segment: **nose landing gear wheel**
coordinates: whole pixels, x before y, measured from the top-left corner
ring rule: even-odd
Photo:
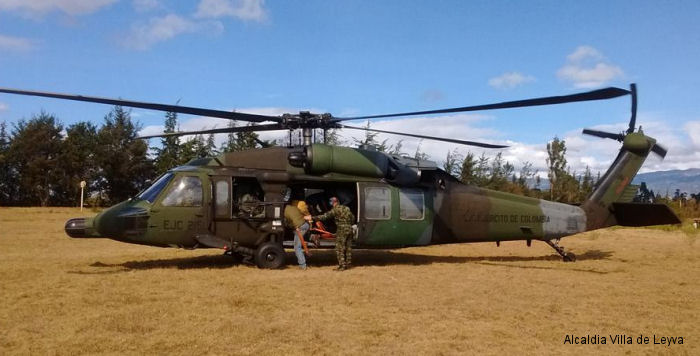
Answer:
[[[255,252],[255,260],[256,264],[259,268],[270,269],[277,269],[283,267],[285,264],[285,260],[286,256],[284,251],[282,247],[278,244],[273,242],[266,242],[259,246]]]

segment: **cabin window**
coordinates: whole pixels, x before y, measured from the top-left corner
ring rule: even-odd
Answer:
[[[138,195],[137,198],[148,201],[148,202],[153,203],[162,190],[163,190],[174,175],[171,173],[166,173],[161,176],[150,186]]]
[[[424,195],[422,191],[418,189],[400,189],[399,194],[400,219],[405,220],[422,220],[424,217]]]
[[[217,180],[215,186],[215,191],[216,197],[215,202],[215,216],[225,218],[230,218],[230,194],[229,189],[230,181],[226,180]]]
[[[202,196],[203,198],[201,180],[195,176],[180,176],[175,179],[172,184],[170,189],[164,199],[162,200],[161,205],[165,206],[188,207],[198,207],[202,206]]]
[[[365,187],[364,192],[364,210],[366,219],[375,220],[387,220],[391,218],[391,192],[389,188],[385,187]]]

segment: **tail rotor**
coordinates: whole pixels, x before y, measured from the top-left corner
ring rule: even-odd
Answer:
[[[629,94],[631,95],[631,116],[627,130],[619,133],[614,133],[590,129],[583,129],[583,134],[604,138],[612,139],[624,143],[629,135],[638,136],[643,134],[640,126],[638,133],[635,133],[637,106],[637,91],[636,84],[632,83],[630,86]],[[658,155],[663,159],[667,153],[667,149],[660,145],[655,142],[655,140],[651,139],[648,141],[647,150],[649,145],[651,145],[650,151]],[[630,137],[629,141],[634,141],[634,146],[639,146],[639,138],[635,137],[635,138]]]

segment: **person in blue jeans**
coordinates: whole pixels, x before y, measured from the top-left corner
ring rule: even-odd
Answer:
[[[305,254],[310,256],[304,237],[310,228],[309,224],[304,218],[304,216],[297,206],[290,204],[285,207],[284,214],[287,226],[293,229],[294,237],[294,251],[300,268],[304,270],[307,269]]]

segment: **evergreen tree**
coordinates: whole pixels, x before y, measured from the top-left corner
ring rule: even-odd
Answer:
[[[479,186],[484,186],[488,182],[489,178],[489,158],[483,152],[479,158],[478,158],[475,169],[475,184]]]
[[[547,144],[547,151],[548,155],[547,162],[549,171],[548,175],[550,182],[550,200],[564,202],[573,202],[577,200],[578,194],[578,183],[574,177],[566,170],[567,165],[567,161],[565,157],[566,151],[565,141],[558,138],[554,137],[553,141]]]
[[[62,143],[62,147],[59,158],[59,167],[58,171],[60,171],[59,184],[57,191],[59,198],[57,204],[64,205],[75,206],[79,205],[80,182],[85,180],[87,184],[85,194],[89,197],[92,192],[96,190],[97,180],[97,168],[95,154],[97,150],[97,130],[96,126],[89,122],[79,122],[68,127],[66,131],[66,138]]]
[[[154,174],[153,162],[147,158],[147,144],[142,140],[136,139],[140,127],[131,120],[130,113],[119,106],[115,106],[111,112],[105,116],[103,125],[98,132],[98,141],[99,145],[96,151],[96,156],[100,168],[99,172],[100,178],[96,185],[104,195],[108,203],[113,204],[133,196],[145,186],[148,179],[152,178]]]
[[[582,177],[580,185],[581,189],[580,190],[579,201],[585,200],[591,193],[593,189],[594,185],[594,181],[592,173],[589,166],[586,166],[586,169]]]
[[[156,153],[155,164],[155,172],[157,176],[172,168],[180,164],[180,142],[179,137],[175,136],[161,137],[161,148],[154,148]],[[177,124],[177,113],[173,112],[167,112],[165,115],[164,133],[171,133],[176,132]]]
[[[329,145],[340,146],[344,143],[337,129],[328,129],[326,133],[326,140],[325,144]],[[321,139],[323,136],[323,134],[321,134]]]
[[[229,152],[236,151],[236,133],[232,132],[231,132],[227,134],[227,140],[223,142],[219,150],[222,152]],[[229,120],[227,127],[230,128],[235,128],[236,126],[236,121],[231,120],[230,122]]]
[[[21,120],[16,124],[12,141],[7,152],[7,161],[17,180],[10,184],[17,184],[17,190],[11,193],[18,204],[47,206],[51,203],[55,203],[52,199],[58,189],[59,183],[57,179],[59,165],[58,158],[61,150],[62,138],[61,132],[63,127],[53,115],[42,112],[28,121]]]
[[[10,205],[14,202],[15,193],[17,185],[16,176],[14,175],[10,165],[9,156],[9,149],[11,142],[11,138],[8,133],[6,123],[3,121],[0,125],[0,206],[5,206]]]
[[[398,156],[402,156],[406,155],[402,152],[403,144],[403,139],[399,139],[396,144],[391,147],[391,151],[390,149],[387,153],[391,155]]]
[[[459,175],[459,162],[463,160],[456,147],[454,150],[448,151],[443,166],[444,171],[451,175],[455,176]]]
[[[226,141],[222,145],[220,149],[221,152],[233,152],[246,150],[256,148],[258,147],[259,136],[256,132],[250,131],[252,132],[241,132],[229,133]],[[231,121],[227,126],[231,128],[236,127],[236,121]],[[274,145],[274,142],[270,142],[264,141],[268,145]],[[254,126],[254,123],[248,123],[247,126]]]
[[[393,151],[392,147],[388,143],[388,139],[383,140],[381,143],[377,140],[378,132],[373,132],[365,129],[365,135],[364,139],[360,140],[356,139],[353,139],[358,146],[363,147],[363,146],[368,147],[373,147],[377,150],[381,152],[388,152]],[[365,128],[370,129],[370,122],[368,119]]]
[[[528,182],[531,179],[536,176],[537,172],[533,170],[533,165],[531,162],[525,161],[519,172],[517,179],[513,182],[517,187],[521,194],[527,195],[531,195],[530,192],[531,191]]]
[[[493,159],[490,166],[489,171],[486,188],[496,190],[504,191],[508,191],[508,181],[512,174],[514,170],[514,166],[502,158],[502,152],[499,152]]]
[[[207,152],[206,156],[209,157],[213,157],[218,155],[219,153],[217,149],[216,150],[215,139],[213,132],[208,137],[206,143],[206,147],[205,147]]]
[[[472,152],[468,152],[464,158],[461,163],[459,175],[459,179],[462,183],[470,185],[474,185],[478,183],[477,168],[477,160]]]
[[[416,150],[414,154],[414,159],[419,160],[429,160],[430,157],[429,156],[427,153],[423,152],[421,148],[422,144],[422,140],[420,140],[418,146],[417,144]],[[387,147],[384,145],[382,145],[386,147],[385,149],[389,148],[390,149],[392,147]]]

